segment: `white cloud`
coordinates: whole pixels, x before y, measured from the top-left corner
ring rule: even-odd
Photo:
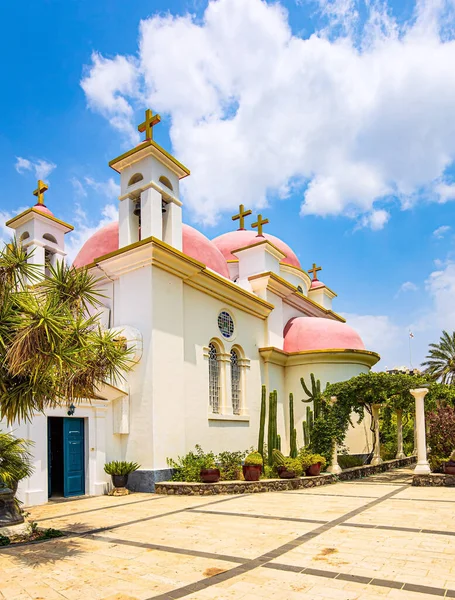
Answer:
[[[118,210],[116,205],[112,204],[107,204],[102,209],[101,218],[93,224],[90,220],[86,212],[78,205],[76,205],[75,214],[75,228],[73,232],[67,236],[65,240],[66,244],[65,248],[67,253],[67,257],[69,262],[73,261],[82,246],[97,230],[111,222],[118,220]]]
[[[445,182],[442,182],[435,185],[435,192],[437,195],[437,201],[442,204],[455,199],[455,184],[449,184]]]
[[[383,229],[390,217],[390,214],[386,211],[382,209],[374,210],[368,214],[361,217],[359,221],[359,227],[368,227],[375,231]]]
[[[70,180],[71,185],[72,185],[75,192],[76,196],[81,197],[87,197],[87,192],[81,181],[77,178],[73,176]]]
[[[22,174],[27,171],[34,173],[36,179],[47,179],[50,174],[56,167],[56,165],[43,159],[30,160],[22,157],[16,157],[15,169],[18,173]]]
[[[393,199],[407,209],[422,198],[421,189],[429,190],[426,196],[450,199],[452,182],[444,180],[449,189],[441,187],[445,171],[455,158],[455,46],[451,31],[455,21],[447,0],[419,0],[411,18],[405,24],[396,22],[386,4],[378,2],[365,3],[366,22],[356,21],[356,5],[348,0],[320,0],[320,8],[329,21],[327,28],[305,39],[292,33],[285,8],[277,3],[268,4],[260,0],[210,0],[202,19],[190,16],[154,16],[141,22],[137,56],[108,59],[95,53],[82,83],[89,105],[106,116],[113,126],[132,137],[134,108],[149,106],[171,115],[170,135],[175,155],[191,168],[192,176],[182,182],[185,201],[196,219],[213,224],[221,211],[234,210],[241,201],[255,208],[263,206],[291,181],[303,181],[301,214],[365,216],[367,225],[380,230],[389,217],[382,204]]]
[[[414,292],[418,290],[418,286],[412,282],[410,281],[405,281],[400,287],[397,295],[402,292]]]
[[[113,199],[118,197],[120,193],[120,186],[115,182],[113,178],[109,178],[106,182],[100,182],[93,179],[89,177],[85,177],[84,180],[86,184],[97,192],[109,198]]]
[[[0,245],[2,246],[10,240],[13,236],[13,231],[5,225],[7,221],[12,218],[13,214],[4,211],[0,211]]]
[[[440,330],[444,329],[455,330],[455,263],[451,261],[447,261],[444,267],[436,271],[432,272],[426,281],[426,289],[432,299],[433,305],[432,315],[428,315],[428,324],[431,323],[437,326]],[[423,319],[420,327],[425,327],[426,323],[425,319]]]
[[[130,101],[126,97],[135,97],[135,93],[138,75],[133,58],[118,56],[112,59],[107,59],[95,52],[92,56],[92,66],[80,83],[85,93],[89,106],[94,110],[100,112],[107,117],[111,125],[125,135],[130,143],[137,143],[139,138],[138,133],[132,122],[133,111]],[[165,52],[170,50],[165,48]]]
[[[442,239],[445,235],[447,233],[451,230],[451,226],[445,225],[438,227],[437,229],[433,231],[433,236],[437,238],[438,239]]]

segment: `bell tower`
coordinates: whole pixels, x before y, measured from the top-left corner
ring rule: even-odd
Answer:
[[[24,248],[28,250],[28,262],[36,265],[42,277],[49,274],[49,265],[55,266],[56,262],[65,259],[66,254],[65,250],[64,235],[73,230],[72,226],[56,218],[44,203],[44,195],[49,186],[39,179],[37,189],[32,193],[38,199],[35,205],[9,220],[6,225],[15,231],[16,240],[21,243]]]
[[[153,139],[153,127],[160,122],[161,116],[147,109],[145,113],[145,121],[138,126],[138,131],[145,134],[145,140],[137,146],[110,162],[109,166],[120,174],[119,221],[119,249],[152,236],[167,243],[178,250],[182,250],[182,204],[179,197],[179,181],[190,174],[189,170],[161,147]]]

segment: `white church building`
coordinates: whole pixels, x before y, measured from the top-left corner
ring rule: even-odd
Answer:
[[[289,448],[288,393],[293,392],[299,446],[303,445],[302,426],[306,411],[300,377],[308,381],[313,372],[324,386],[370,370],[380,356],[366,349],[359,335],[331,307],[336,294],[319,280],[315,264],[310,277],[291,248],[282,240],[261,230],[268,223],[259,215],[249,230],[245,223],[251,213],[242,207],[233,219],[240,227],[211,240],[191,226],[182,223],[182,202],[179,190],[180,179],[190,175],[189,170],[153,140],[152,127],[160,119],[147,110],[145,123],[139,129],[146,132],[146,140],[109,163],[120,176],[119,221],[103,227],[83,245],[73,264],[79,268],[86,267],[98,278],[105,297],[100,319],[104,327],[118,329],[134,351],[135,365],[120,386],[102,385],[98,398],[36,414],[31,422],[11,425],[14,434],[34,441],[35,474],[20,484],[19,497],[28,505],[40,504],[55,496],[96,495],[106,493],[108,478],[103,468],[106,461],[123,460],[139,462],[142,468],[129,479],[135,491],[153,491],[155,482],[170,477],[166,458],[185,454],[198,443],[207,451],[244,450],[257,445],[262,384],[278,393],[278,428],[285,453]],[[13,218],[8,224],[22,243],[34,249],[32,260],[42,265],[65,257],[64,237],[73,227],[56,218],[43,201],[44,187],[38,186],[38,204]],[[371,451],[371,433],[366,421],[348,434],[346,445],[352,454]]]

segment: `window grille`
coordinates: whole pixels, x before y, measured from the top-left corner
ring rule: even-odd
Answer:
[[[209,345],[209,404],[213,413],[218,414],[220,406],[220,364],[218,360],[217,349],[211,342]]]
[[[240,375],[239,356],[237,352],[233,349],[230,354],[231,372],[231,393],[233,412],[234,415],[240,415]]]
[[[230,314],[226,311],[221,311],[218,317],[218,325],[220,332],[224,338],[228,339],[231,338],[234,332],[234,323],[232,318]]]

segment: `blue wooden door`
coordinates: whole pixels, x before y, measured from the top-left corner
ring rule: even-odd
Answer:
[[[85,494],[85,472],[84,465],[85,461],[84,442],[84,419],[80,418],[64,418],[63,436],[64,454],[64,497],[76,496]]]

